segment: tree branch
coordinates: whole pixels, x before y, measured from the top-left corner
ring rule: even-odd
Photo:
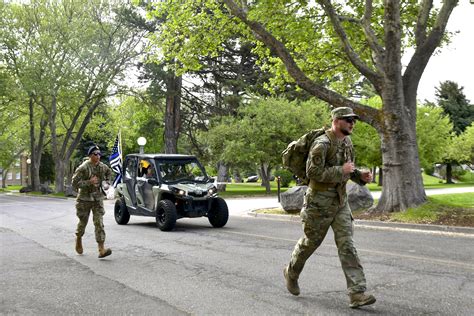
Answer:
[[[227,6],[232,14],[236,16],[252,30],[265,45],[273,49],[277,55],[282,61],[291,77],[295,80],[297,84],[311,94],[335,107],[340,107],[345,106],[353,108],[363,121],[379,129],[381,128],[379,115],[380,111],[376,109],[358,103],[346,98],[341,95],[318,84],[306,76],[298,66],[282,42],[278,40],[264,28],[262,24],[254,21],[248,20],[247,16],[243,10],[232,0],[222,0]]]
[[[345,21],[353,23],[360,24],[361,22],[362,21],[353,17],[341,15],[337,15],[338,20],[341,21]]]
[[[329,0],[318,0],[317,2],[321,5],[326,13],[329,17],[332,25],[335,31],[342,43],[345,52],[349,60],[356,69],[363,75],[373,84],[377,91],[381,91],[382,84],[382,80],[381,75],[372,70],[369,66],[362,61],[357,53],[355,52],[339,19],[338,16]]]
[[[367,40],[369,46],[374,54],[375,65],[379,73],[383,73],[383,69],[384,51],[383,47],[379,44],[378,40],[371,26],[372,10],[373,9],[372,0],[366,0],[365,10],[364,15],[362,20],[362,24],[363,30]]]
[[[417,45],[415,52],[408,65],[403,76],[403,82],[405,94],[416,95],[416,89],[426,66],[428,62],[435,50],[440,44],[446,29],[446,26],[453,9],[457,4],[459,0],[445,0],[440,10],[434,25],[431,31],[424,41],[419,46]],[[428,11],[427,15],[429,15]]]
[[[415,38],[416,46],[421,46],[424,41],[425,41],[426,37],[426,33],[427,23],[429,16],[430,11],[432,7],[433,1],[431,0],[423,0],[418,16],[417,23],[415,31]]]

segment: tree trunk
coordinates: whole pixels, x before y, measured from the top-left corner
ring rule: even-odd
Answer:
[[[262,163],[261,162],[259,171],[262,181],[262,186],[265,186],[266,190],[266,194],[270,194],[271,193],[270,180],[269,181],[270,175],[270,167],[268,163]]]
[[[416,133],[416,91],[422,71],[416,74],[420,77],[414,76],[408,79],[402,76],[401,50],[401,36],[400,3],[396,1],[386,1],[384,16],[385,50],[383,68],[383,84],[380,90],[383,105],[382,110],[383,117],[380,121],[380,125],[378,131],[381,138],[381,145],[384,177],[382,193],[379,202],[373,209],[377,212],[391,212],[404,211],[410,207],[417,206],[427,201],[424,189],[419,160]]]
[[[32,96],[30,96],[29,101],[29,117],[30,139],[31,163],[30,169],[31,185],[33,191],[40,191],[40,179],[39,172],[45,134],[45,130],[47,125],[47,120],[42,117],[40,123],[38,139],[36,139],[35,134],[34,108],[34,101]]]
[[[383,184],[383,170],[380,166],[379,169],[379,175],[378,186],[382,186]]]
[[[69,159],[67,164],[66,175],[65,174],[66,180],[66,186],[71,186],[72,182],[72,178],[74,173],[73,162]]]
[[[372,172],[373,174],[372,183],[376,183],[376,174],[377,168],[375,165],[373,168],[373,172]]]
[[[224,165],[226,164],[222,162],[218,162],[218,170],[217,183],[218,181],[217,188],[219,192],[227,191],[226,190],[226,183],[228,179],[227,174],[227,165]]]
[[[416,107],[411,105],[403,106],[403,96],[398,98],[394,95],[388,96],[384,100],[384,108],[391,109],[395,109],[391,113],[387,113],[384,123],[383,133],[380,133],[383,165],[382,169],[384,174],[382,182],[383,186],[382,194],[378,203],[373,209],[373,211],[380,212],[392,212],[403,211],[410,207],[420,205],[426,201],[426,195],[424,190],[418,153],[418,148],[416,140],[416,116],[406,109],[413,108],[416,114]],[[393,91],[398,91],[395,87]],[[387,87],[386,90],[391,91]]]
[[[65,169],[65,167],[67,163],[61,159],[56,159],[55,162],[55,193],[64,192]]]
[[[448,184],[452,184],[454,183],[452,179],[452,165],[449,161],[446,165],[446,183]]]
[[[38,179],[35,177],[37,173],[36,171],[36,167],[35,163],[37,159],[36,158],[35,141],[34,120],[34,116],[33,97],[30,96],[29,101],[29,118],[30,140],[31,162],[31,163],[30,171],[31,185],[33,191],[39,191],[39,172],[38,175]]]
[[[6,188],[6,178],[8,171],[7,169],[3,169],[2,172],[2,188]]]
[[[235,169],[233,170],[233,174],[234,182],[237,183],[241,183],[243,182],[241,177],[239,169]]]
[[[49,122],[51,138],[51,145],[52,153],[53,157],[55,157],[54,161],[55,177],[55,193],[64,192],[64,161],[62,161],[58,146],[58,139],[56,131],[56,125],[57,103],[56,94],[53,94],[51,102],[49,117]]]
[[[167,78],[166,87],[167,87],[166,96],[165,126],[165,154],[176,154],[178,151],[177,147],[179,134],[181,125],[180,107],[181,101],[181,97],[182,77],[180,76],[178,77],[173,74],[169,74]]]

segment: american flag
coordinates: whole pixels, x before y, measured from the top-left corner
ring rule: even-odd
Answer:
[[[112,151],[112,152],[109,158],[110,165],[113,171],[117,174],[113,184],[113,188],[117,187],[118,183],[120,183],[122,179],[122,156],[120,140],[120,133],[119,133],[116,138]]]

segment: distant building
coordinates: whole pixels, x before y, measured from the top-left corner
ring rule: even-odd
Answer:
[[[30,166],[27,162],[29,157],[26,155],[21,155],[21,157],[7,170],[3,169],[3,166],[0,166],[0,182],[2,187],[7,186],[16,185],[27,186],[30,182],[29,175],[30,177]]]

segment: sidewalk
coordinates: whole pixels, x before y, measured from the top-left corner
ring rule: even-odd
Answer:
[[[386,230],[392,230],[411,232],[422,232],[435,235],[456,236],[461,237],[474,238],[474,228],[470,227],[451,226],[427,224],[418,224],[394,222],[372,221],[355,219],[354,223],[356,227],[367,229]],[[297,214],[291,214],[285,215],[256,213],[253,211],[249,211],[246,216],[264,218],[283,221],[301,222],[301,217]]]
[[[284,215],[255,213],[254,211],[259,209],[282,208],[276,197],[262,197],[260,198],[240,198],[226,199],[229,207],[229,214],[235,216],[247,216],[272,219],[276,220],[301,222],[299,214],[292,214]],[[433,234],[452,235],[474,238],[474,228],[468,227],[422,224],[414,224],[391,222],[360,220],[355,220],[355,225],[359,227],[368,229],[391,230],[398,230],[424,232]],[[426,190],[427,196],[434,195],[474,192],[474,187],[467,187],[463,188],[431,189]],[[381,191],[371,192],[374,198],[380,198]]]
[[[450,194],[463,193],[474,192],[474,186],[470,186],[472,187],[461,187],[453,188],[433,189],[426,189],[425,191],[427,196],[435,195]],[[374,198],[375,199],[379,199],[381,195],[381,191],[373,191],[375,192],[371,192],[371,193]]]
[[[247,215],[251,211],[258,209],[282,208],[275,195],[271,197],[254,197],[232,198],[225,198],[228,205],[230,215],[243,216]],[[431,195],[459,193],[474,192],[474,186],[472,187],[455,188],[441,189],[427,189],[425,193],[429,196]],[[374,199],[380,198],[381,193],[380,191],[371,192]]]

